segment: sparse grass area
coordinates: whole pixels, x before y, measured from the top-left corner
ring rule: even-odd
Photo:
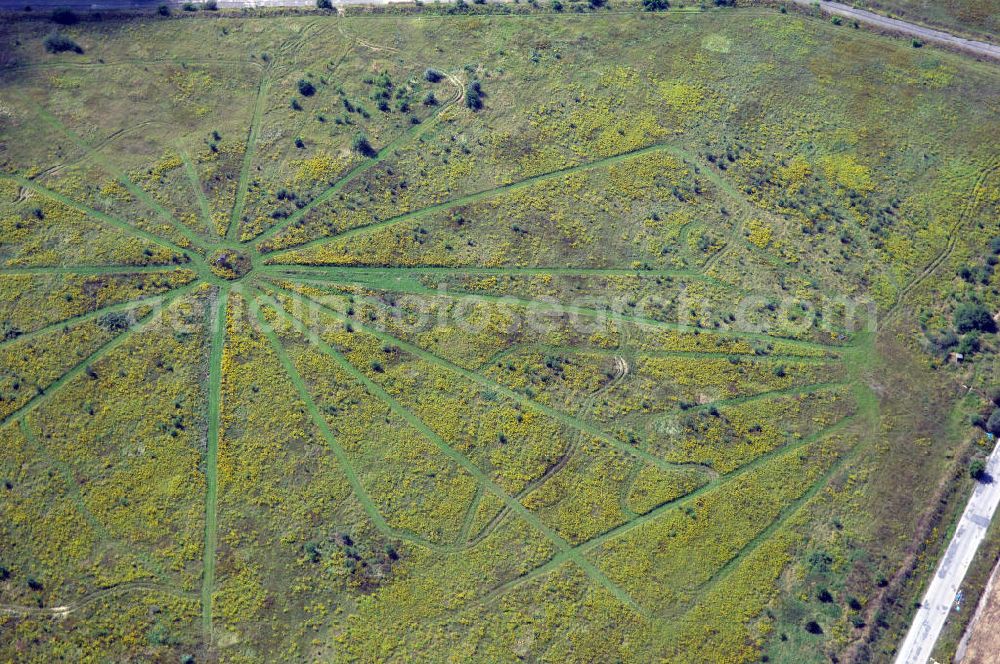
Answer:
[[[567,2],[559,12],[518,8],[519,16],[413,15],[239,17],[190,11],[162,21],[61,22],[59,37],[80,48],[48,48],[48,23],[24,21],[0,26],[0,494],[0,658],[21,661],[447,661],[806,662],[858,654],[889,659],[943,524],[968,478],[968,444],[991,424],[984,395],[996,377],[1000,180],[995,152],[997,69],[988,65],[798,15],[758,9],[644,11]]]

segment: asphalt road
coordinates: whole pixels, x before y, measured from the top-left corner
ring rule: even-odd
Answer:
[[[955,533],[939,565],[895,660],[895,664],[924,664],[928,661],[949,613],[952,609],[962,582],[1000,502],[1000,442],[998,442],[987,463],[987,472],[992,481],[978,484],[962,515]]]
[[[1000,46],[994,44],[962,38],[942,31],[891,18],[872,12],[856,8],[843,3],[820,0],[818,4],[825,13],[839,16],[878,28],[921,40],[926,43],[936,43],[1000,61]],[[789,0],[795,4],[806,7],[812,7],[816,4],[815,0]]]

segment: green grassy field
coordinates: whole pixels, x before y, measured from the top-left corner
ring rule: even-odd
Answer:
[[[997,334],[957,323],[962,307],[998,311],[999,191],[997,67],[813,18],[760,9],[651,13],[620,7],[584,13],[233,16],[200,12],[183,18],[88,21],[60,29],[81,51],[45,52],[52,23],[37,18],[0,25],[0,526],[0,661],[530,661],[811,662],[890,659],[946,507],[938,491],[963,501],[970,444],[983,437],[968,415],[989,410],[983,395],[996,381]]]

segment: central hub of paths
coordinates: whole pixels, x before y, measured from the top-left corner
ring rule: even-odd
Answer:
[[[220,248],[210,253],[206,260],[207,265],[212,274],[221,279],[229,281],[235,281],[241,279],[252,271],[253,267],[251,255],[247,252],[232,248]]]

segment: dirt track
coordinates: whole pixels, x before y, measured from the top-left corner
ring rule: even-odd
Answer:
[[[941,45],[1000,62],[1000,46],[990,43],[963,38],[943,31],[892,18],[837,2],[819,0],[818,4],[824,13],[843,17],[872,27],[929,43]],[[153,9],[164,4],[177,8],[186,3],[177,0],[0,0],[0,10],[19,11],[30,5],[34,11],[47,11],[60,6],[80,10]],[[290,7],[316,7],[316,0],[217,0],[218,7],[223,8]],[[353,5],[382,5],[411,0],[331,0],[334,7]],[[811,8],[816,6],[816,0],[790,0],[793,4]],[[507,2],[511,0],[487,0],[491,2]]]

